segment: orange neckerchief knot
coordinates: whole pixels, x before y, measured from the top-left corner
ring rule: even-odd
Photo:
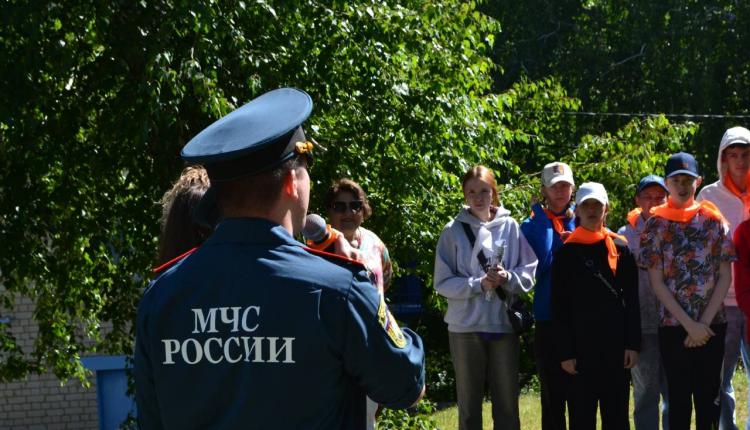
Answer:
[[[742,193],[739,188],[734,182],[731,178],[731,176],[725,173],[724,181],[722,181],[724,185],[730,192],[736,196],[742,201],[745,208],[750,207],[750,190],[746,189],[746,193]],[[746,187],[750,185],[750,172],[748,172],[746,183]]]
[[[670,196],[665,204],[651,209],[651,213],[656,216],[672,221],[684,223],[689,222],[699,211],[705,216],[721,222],[725,222],[724,218],[719,209],[711,202],[704,200],[699,202],[695,201],[689,207],[683,208],[676,208]]]
[[[627,214],[626,218],[629,224],[635,229],[636,227],[637,221],[642,212],[642,208],[636,208],[632,210]]]
[[[562,222],[565,218],[565,212],[561,215],[556,215],[551,211],[543,207],[544,212],[552,223],[553,228],[559,235],[564,231],[563,222]]]
[[[602,227],[599,231],[595,232],[578,226],[565,241],[566,244],[570,243],[593,244],[604,240],[608,253],[608,264],[613,274],[616,274],[617,265],[619,254],[613,239],[618,239],[627,244],[627,239],[620,235],[614,233]]]

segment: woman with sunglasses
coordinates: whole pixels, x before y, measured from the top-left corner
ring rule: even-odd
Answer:
[[[520,342],[507,315],[507,303],[496,293],[498,288],[502,289],[506,298],[527,292],[532,288],[537,259],[522,233],[518,224],[499,203],[495,179],[491,170],[483,166],[475,166],[464,174],[462,185],[466,205],[461,208],[456,218],[445,226],[438,241],[435,263],[434,284],[438,293],[447,298],[448,306],[444,319],[448,326],[450,351],[455,371],[460,430],[482,430],[482,404],[486,385],[489,386],[492,403],[492,415],[495,429],[520,429],[518,402]]]
[[[331,226],[343,233],[349,244],[360,252],[365,264],[374,275],[377,287],[382,296],[390,285],[392,273],[392,265],[387,248],[378,236],[360,225],[371,215],[372,211],[364,191],[358,183],[350,179],[345,178],[339,180],[330,187],[325,198],[325,202]],[[378,405],[367,397],[367,430],[374,429]]]
[[[376,234],[362,226],[363,221],[371,215],[372,211],[364,191],[358,183],[350,179],[345,178],[339,180],[330,187],[325,198],[325,203],[328,213],[329,221],[332,227],[342,232],[350,245],[361,253],[365,263],[375,276],[378,288],[381,294],[390,286],[392,271],[392,265],[387,248]]]

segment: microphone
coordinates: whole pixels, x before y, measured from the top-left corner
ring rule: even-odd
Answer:
[[[493,250],[493,254],[490,260],[490,264],[493,266],[498,266],[502,268],[503,266],[503,260],[506,248],[505,240],[499,239],[494,243]]]
[[[308,214],[302,231],[307,246],[313,249],[321,251],[333,252],[334,248],[334,243],[338,238],[338,233],[332,230],[331,228],[320,215],[314,214]]]
[[[498,267],[503,268],[503,260],[506,248],[505,240],[499,238],[493,245],[493,253],[490,259],[489,264],[490,268]],[[493,295],[493,291],[486,291],[485,294],[485,300],[490,301]]]

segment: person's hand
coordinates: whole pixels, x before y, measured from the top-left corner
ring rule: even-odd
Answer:
[[[633,350],[628,350],[626,349],[624,353],[624,368],[628,369],[632,369],[636,364],[638,359],[638,352],[637,352]]]
[[[708,325],[700,322],[692,321],[686,328],[688,335],[684,342],[685,347],[690,348],[704,346],[708,342],[709,338],[715,334]]]
[[[704,346],[705,343],[701,343],[694,340],[688,335],[689,336],[686,336],[683,342],[684,347],[687,348],[694,348]]]
[[[571,231],[564,231],[560,233],[561,240],[564,242],[572,233]]]
[[[561,366],[564,371],[571,375],[575,375],[578,373],[576,369],[576,359],[568,359],[570,360],[565,360],[561,362]]]
[[[345,237],[340,231],[331,228],[333,234],[337,234],[337,237],[334,243],[334,252],[338,255],[354,260],[361,262],[364,262],[364,259],[360,251],[353,247],[351,245]]]
[[[483,291],[491,291],[495,289],[499,286],[501,281],[500,272],[501,269],[498,267],[493,267],[488,269],[485,275],[481,279],[481,283]]]
[[[693,338],[689,335],[684,338],[683,344],[687,348],[695,348],[705,346],[708,342],[708,338],[705,340],[698,340]]]
[[[510,273],[504,269],[500,268],[498,273],[499,285],[504,285],[509,281],[510,277]]]
[[[416,406],[426,393],[426,383],[423,387],[419,396],[417,399],[411,406],[412,407]],[[378,411],[380,411],[380,404],[378,407]]]

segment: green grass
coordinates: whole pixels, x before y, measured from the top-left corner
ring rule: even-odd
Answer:
[[[519,400],[519,408],[521,424],[521,429],[528,429],[532,430],[541,428],[541,413],[538,393],[530,392],[531,393],[522,394]],[[737,402],[736,415],[738,428],[744,428],[747,418],[747,392],[748,388],[743,369],[739,368],[733,378],[733,385]],[[456,406],[452,406],[439,411],[433,416],[440,429],[445,430],[452,430],[458,428],[458,414]],[[492,423],[490,403],[486,401],[483,408],[483,429],[488,430],[492,430]],[[633,404],[631,391],[630,411],[631,423],[631,428],[634,428],[632,417]],[[693,419],[693,429],[694,427],[694,417]]]

